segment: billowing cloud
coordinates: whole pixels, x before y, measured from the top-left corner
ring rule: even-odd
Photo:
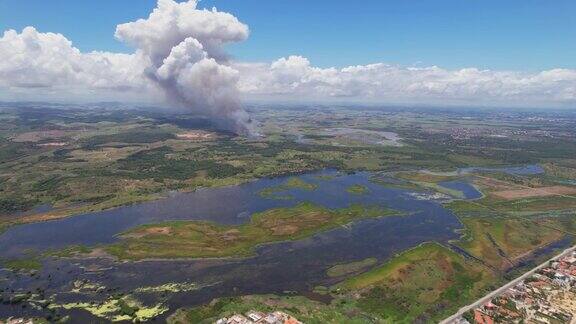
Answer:
[[[251,121],[241,106],[237,84],[239,80],[238,72],[226,64],[226,58],[222,46],[228,43],[242,41],[248,37],[248,27],[233,16],[216,10],[199,10],[195,0],[179,3],[172,0],[159,0],[158,5],[148,18],[117,26],[116,37],[120,40],[136,47],[137,53],[147,58],[150,64],[145,71],[146,77],[164,91],[166,98],[173,103],[197,114],[209,116],[223,127],[242,134],[253,134]]]
[[[231,14],[222,12],[216,10],[198,9],[196,0],[190,0],[186,2],[178,3],[173,0],[159,0],[157,6],[147,19],[140,19],[134,22],[118,25],[115,36],[120,40],[128,43],[141,50],[152,59],[154,65],[160,65],[174,47],[182,42],[187,38],[192,38],[197,40],[210,57],[223,58],[222,46],[228,43],[244,41],[250,33],[248,27]]]
[[[386,103],[406,103],[484,105],[564,106],[576,104],[576,70],[560,69],[529,73],[524,72],[482,70],[475,68],[449,70],[438,67],[404,67],[382,63],[336,68],[318,68],[302,56],[291,56],[268,63],[247,63],[231,61],[225,53],[225,44],[246,40],[250,30],[233,15],[215,10],[199,9],[197,1],[177,2],[173,0],[159,0],[157,7],[147,18],[117,26],[115,38],[134,47],[134,54],[102,52],[82,53],[62,34],[39,32],[31,26],[20,32],[8,29],[0,39],[0,97],[5,98],[18,93],[20,98],[41,97],[50,94],[60,98],[69,97],[93,100],[126,99],[152,101],[164,98],[164,102],[187,109],[194,114],[208,116],[227,128],[242,133],[251,133],[251,123],[240,102],[240,97],[274,99],[371,101]]]
[[[238,89],[239,73],[228,65],[222,45],[232,42],[242,41],[248,37],[248,27],[240,22],[232,15],[214,10],[199,10],[195,0],[179,3],[172,0],[159,0],[157,8],[147,18],[117,26],[116,38],[135,47],[135,54],[121,54],[105,52],[80,53],[64,35],[51,33],[40,33],[31,27],[26,27],[20,34],[12,30],[6,31],[0,41],[0,86],[17,91],[24,89],[33,92],[50,90],[91,93],[95,96],[112,90],[119,93],[150,94],[150,91],[163,94],[166,100],[172,104],[188,110],[194,114],[210,117],[224,128],[243,134],[253,133],[250,119],[241,106]]]

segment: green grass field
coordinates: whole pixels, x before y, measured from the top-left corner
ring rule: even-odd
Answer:
[[[337,286],[347,292],[361,292],[357,300],[358,307],[366,312],[384,318],[387,323],[410,323],[416,321],[436,321],[456,310],[467,301],[471,301],[483,294],[488,286],[494,282],[495,278],[491,272],[479,263],[466,260],[461,256],[438,244],[428,243],[407,251],[385,263],[369,271],[346,280]]]
[[[471,254],[497,269],[504,270],[515,266],[518,260],[538,248],[559,240],[572,230],[572,222],[566,221],[570,218],[556,216],[552,214],[546,215],[551,212],[544,209],[538,211],[537,216],[521,216],[514,212],[505,212],[491,204],[485,198],[478,201],[454,201],[445,205],[457,215],[465,227],[462,239],[455,243]],[[507,201],[507,203],[514,203],[519,201]],[[555,197],[548,197],[553,201]],[[548,226],[540,226],[545,223]]]
[[[107,247],[107,251],[121,259],[136,260],[150,258],[197,258],[246,256],[252,254],[255,247],[262,244],[288,240],[295,240],[307,237],[317,233],[338,227],[359,219],[399,215],[395,211],[383,208],[358,205],[353,205],[347,208],[331,210],[309,203],[300,203],[294,207],[273,209],[252,215],[251,222],[238,226],[227,226],[206,222],[173,222],[142,226],[123,234],[123,240],[119,243]]]

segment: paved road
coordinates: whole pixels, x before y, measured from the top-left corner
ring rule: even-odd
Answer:
[[[459,323],[455,321],[465,313],[484,304],[493,298],[503,293],[510,288],[513,287],[521,281],[525,279],[544,267],[548,266],[549,262],[556,260],[563,256],[576,250],[576,246],[567,249],[558,255],[550,259],[543,263],[526,273],[503,286],[471,304],[462,308],[455,314],[440,322],[440,324],[448,324]]]

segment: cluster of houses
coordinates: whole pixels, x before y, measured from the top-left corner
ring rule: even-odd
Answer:
[[[444,202],[448,202],[451,198],[451,197],[445,194],[437,192],[432,193],[426,192],[413,192],[407,194],[417,200],[432,201]]]
[[[236,314],[228,318],[222,318],[217,321],[216,320],[216,324],[303,324],[295,318],[285,313],[280,311],[276,311],[271,313],[264,313],[256,311],[250,311],[243,315],[241,314]]]
[[[507,323],[576,323],[576,250],[568,255],[550,263],[548,267],[543,268],[528,278],[483,305],[464,315],[462,322],[478,324]]]
[[[29,319],[19,318],[11,318],[13,317],[6,319],[6,322],[3,322],[0,318],[0,324],[33,324],[33,320]]]
[[[525,136],[530,135],[550,137],[550,132],[544,131],[532,131],[513,129],[502,129],[482,127],[477,127],[473,128],[450,128],[450,136],[454,139],[460,140],[465,139],[469,139],[477,137],[499,137],[501,138],[515,136]]]

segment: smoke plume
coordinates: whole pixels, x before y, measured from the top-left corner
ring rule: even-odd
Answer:
[[[196,0],[179,3],[172,0],[158,0],[158,4],[148,18],[118,25],[115,34],[116,38],[137,48],[136,55],[141,56],[147,63],[145,70],[146,77],[157,85],[163,92],[167,100],[198,115],[209,117],[222,127],[243,135],[254,135],[252,122],[242,107],[238,88],[239,72],[227,64],[227,57],[222,47],[227,43],[244,41],[250,33],[248,27],[231,14],[212,10],[198,9]]]

